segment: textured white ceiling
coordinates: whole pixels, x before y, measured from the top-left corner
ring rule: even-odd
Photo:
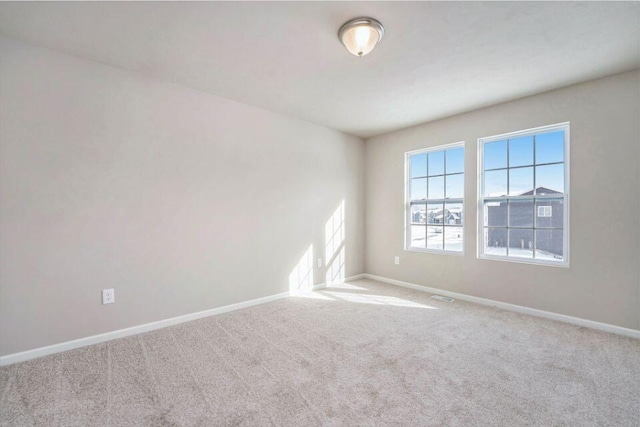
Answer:
[[[354,134],[366,137],[492,104],[639,67],[639,4],[602,2],[472,2],[226,2],[92,3],[0,3],[0,33],[172,82]],[[386,28],[385,38],[371,54],[361,59],[348,54],[335,35],[343,22],[363,14],[380,20]]]

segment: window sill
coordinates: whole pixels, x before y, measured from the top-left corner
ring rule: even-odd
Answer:
[[[482,259],[489,260],[507,262],[534,265],[554,267],[569,268],[569,264],[568,260],[559,262],[539,260],[513,257],[492,255],[479,254],[477,259]]]
[[[464,255],[464,251],[454,251],[444,250],[416,248],[410,247],[404,249],[405,251],[410,252],[428,253],[432,254],[445,255],[462,256]]]

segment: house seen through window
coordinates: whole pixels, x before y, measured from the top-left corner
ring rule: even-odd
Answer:
[[[464,143],[443,146],[407,153],[407,225],[406,248],[410,250],[463,252],[463,234],[464,212],[463,206],[464,192]]]

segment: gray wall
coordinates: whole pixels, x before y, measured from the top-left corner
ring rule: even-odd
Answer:
[[[343,199],[346,207],[346,276],[363,272],[364,143],[360,139],[308,123],[82,59],[0,38],[0,345],[0,355],[7,354],[287,291],[290,274],[311,243],[318,258],[324,256],[325,224]],[[101,306],[101,288],[116,289],[116,304]],[[314,268],[314,283],[325,282],[325,268]]]
[[[640,99],[640,73],[634,71],[475,111],[372,138],[366,141],[366,269],[367,273],[466,294],[640,330],[640,274],[638,262],[640,251],[639,205]],[[477,138],[566,121],[571,121],[570,168],[570,269],[477,259]],[[466,140],[465,211],[465,255],[458,256],[403,251],[404,203],[404,153],[408,151]],[[401,256],[400,265],[394,265],[394,255]]]
[[[640,101],[638,72],[627,73],[468,113],[370,139],[366,144],[357,138],[314,125],[132,73],[0,37],[0,347],[2,355],[287,291],[290,275],[309,246],[314,245],[314,259],[325,256],[325,225],[343,199],[346,207],[345,276],[367,273],[637,329],[640,325],[639,221]],[[476,138],[563,121],[571,121],[571,268],[565,269],[476,259]],[[466,140],[466,236],[464,257],[403,251],[404,151]],[[115,287],[116,304],[101,306],[100,289]],[[325,282],[326,268],[313,268],[314,283]],[[393,255],[401,255],[401,265],[393,265]]]

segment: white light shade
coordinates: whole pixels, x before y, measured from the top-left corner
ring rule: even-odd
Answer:
[[[356,18],[344,24],[339,31],[339,37],[349,52],[356,56],[363,56],[371,52],[376,45],[382,38],[384,31],[381,23],[374,19],[370,18]]]

